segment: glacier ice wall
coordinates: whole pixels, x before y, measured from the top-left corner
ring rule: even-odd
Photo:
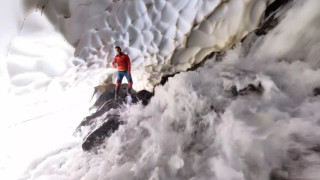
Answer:
[[[202,60],[206,55],[213,51],[223,50],[238,41],[249,32],[256,28],[268,1],[264,0],[255,1],[251,0],[233,0],[229,1],[213,0],[202,0],[198,1],[188,0],[182,1],[172,0],[168,1],[164,0],[142,0],[123,1],[99,0],[63,1],[59,1],[40,1],[37,7],[43,7],[44,12],[71,44],[75,47],[75,56],[86,61],[90,64],[100,64],[104,66],[112,60],[114,55],[114,46],[119,45],[123,47],[124,51],[128,53],[133,63],[133,71],[135,83],[135,89],[146,89],[151,90],[155,84],[159,83],[162,76],[186,70]],[[36,1],[28,1],[32,4]]]

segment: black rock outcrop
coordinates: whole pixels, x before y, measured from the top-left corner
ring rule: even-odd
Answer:
[[[319,96],[320,94],[320,87],[316,87],[315,89],[314,87],[313,94],[315,96]]]
[[[107,120],[100,126],[87,136],[82,144],[82,149],[86,151],[90,150],[94,147],[101,145],[105,139],[105,138],[110,137],[112,133],[113,133],[118,129],[120,125],[124,124],[124,121],[119,120],[119,116],[117,115],[111,115],[106,118]]]
[[[137,93],[133,90],[131,91],[131,95],[127,95],[127,84],[122,84],[119,92],[119,96],[116,100],[114,94],[115,85],[111,84],[107,85],[101,85],[96,87],[94,93],[93,97],[97,99],[91,109],[95,109],[95,112],[85,118],[84,119],[77,128],[75,133],[83,134],[82,129],[84,127],[88,127],[89,131],[84,138],[82,145],[83,150],[88,151],[102,144],[106,138],[111,136],[119,127],[121,125],[125,123],[125,121],[122,121],[120,115],[121,109],[125,107],[124,105],[129,103],[136,103],[140,101],[143,105],[147,105],[152,97],[153,93],[143,90]]]

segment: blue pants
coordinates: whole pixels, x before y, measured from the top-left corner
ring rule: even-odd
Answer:
[[[120,85],[124,76],[125,76],[129,84],[132,84],[132,79],[130,74],[128,74],[128,71],[118,71],[117,76],[117,84],[119,84]]]
[[[127,71],[118,71],[117,76],[117,81],[115,89],[115,97],[117,100],[118,96],[120,87],[123,77],[125,76],[128,82],[128,86],[127,91],[128,94],[131,94],[132,84],[133,84],[131,76]]]

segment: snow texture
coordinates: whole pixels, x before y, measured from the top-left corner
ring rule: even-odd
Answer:
[[[198,0],[200,1],[188,0],[181,1],[175,0],[133,0],[129,1],[93,0],[85,0],[77,1],[73,0],[61,1],[49,1],[41,0],[39,7],[46,6],[43,10],[56,27],[75,48],[75,57],[94,64],[100,63],[104,68],[107,62],[109,66],[115,54],[114,47],[119,44],[130,57],[133,65],[133,74],[134,81],[139,83],[134,83],[134,88],[138,90],[144,89],[151,90],[155,84],[159,83],[162,76],[186,70],[194,64],[198,63],[208,54],[213,51],[225,49],[241,39],[247,33],[256,28],[263,12],[266,6],[266,0],[233,0],[229,1],[213,0]],[[35,1],[29,1],[31,5]]]

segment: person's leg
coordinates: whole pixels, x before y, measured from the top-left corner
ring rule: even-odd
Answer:
[[[133,83],[132,78],[130,73],[129,75],[127,71],[125,71],[125,76],[128,82],[128,86],[127,91],[128,94],[131,94],[131,91]]]
[[[122,71],[118,71],[117,74],[117,80],[115,90],[115,99],[119,98],[118,97],[119,91],[121,84],[124,74]]]

